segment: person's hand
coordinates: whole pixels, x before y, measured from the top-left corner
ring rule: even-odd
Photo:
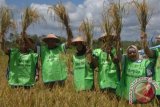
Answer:
[[[142,45],[144,46],[142,47],[146,47],[147,45],[147,34],[143,32],[142,32],[140,37]]]
[[[92,49],[90,47],[86,47],[86,52],[87,54],[92,52]]]
[[[36,75],[35,79],[36,81],[36,83],[39,79],[39,75]]]

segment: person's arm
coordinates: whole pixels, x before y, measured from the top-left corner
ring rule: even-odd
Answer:
[[[141,36],[141,40],[143,47],[145,53],[148,57],[153,58],[155,54],[153,50],[149,49],[147,41],[147,34],[146,33],[142,33]]]
[[[89,48],[87,48],[86,54],[89,54],[87,55],[91,58],[89,58],[90,60],[90,64],[92,69],[96,69],[94,68],[98,67],[98,60],[94,54],[92,54],[92,50]]]
[[[39,79],[39,74],[41,71],[41,61],[39,57],[38,60],[36,67],[36,73],[35,80],[38,81]]]

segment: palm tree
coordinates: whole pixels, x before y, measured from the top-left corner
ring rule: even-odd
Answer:
[[[5,39],[4,39],[6,34],[9,30],[11,28],[15,28],[15,23],[12,18],[13,18],[12,15],[13,17],[11,10],[10,9],[6,7],[2,7],[1,9],[0,7],[0,44],[1,46],[0,47],[3,51],[5,48]]]

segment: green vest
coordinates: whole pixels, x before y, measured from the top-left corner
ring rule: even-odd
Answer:
[[[118,76],[116,68],[116,66],[113,62],[110,56],[111,55],[108,55],[109,57],[107,61],[107,53],[105,52],[101,49],[96,49],[96,51],[95,49],[93,53],[98,59],[98,66],[99,70],[98,75],[98,81],[100,89],[111,88],[115,89],[116,88],[119,81],[118,80]],[[112,52],[115,56],[115,49],[112,49]]]
[[[131,61],[128,57],[124,56],[125,58],[125,60],[122,65],[123,65],[122,74],[122,76],[119,86],[118,86],[116,91],[119,96],[123,97],[128,100],[129,100],[129,94],[131,83],[136,79],[140,77],[146,77],[146,71],[147,67],[150,63],[150,60],[148,59],[144,59],[135,61]]]
[[[94,78],[93,80],[94,76],[94,73],[93,68],[92,70],[85,56],[84,55],[82,56],[73,56],[73,63],[74,77],[74,81],[75,87],[77,91],[86,90],[92,89],[94,84]]]
[[[157,49],[156,52],[156,56],[157,56],[155,68],[155,73],[154,77],[153,77],[156,82],[159,86],[160,88],[160,49]],[[160,89],[159,87],[156,91],[156,95],[160,95]]]
[[[67,74],[66,63],[65,61],[66,57],[64,53],[63,55],[64,51],[64,45],[57,46],[56,48],[52,49],[48,49],[48,47],[44,45],[42,45],[41,48],[41,54],[42,70],[42,78],[44,83],[58,81],[64,80],[67,78]]]
[[[10,53],[9,66],[9,76],[8,81],[9,85],[18,86],[31,86],[35,84],[35,78],[36,70],[36,66],[38,58],[38,54],[36,53],[31,52],[26,54],[27,53],[19,53],[21,52],[17,49],[11,49]]]

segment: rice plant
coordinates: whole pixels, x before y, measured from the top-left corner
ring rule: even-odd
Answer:
[[[133,3],[136,10],[136,14],[140,25],[141,32],[146,32],[146,30],[147,24],[148,24],[150,19],[151,19],[153,12],[154,11],[151,11],[147,2],[145,1],[147,0],[142,0],[144,1],[140,2],[137,0],[133,0],[132,3]]]
[[[67,11],[65,7],[62,3],[58,3],[58,4],[52,6],[48,8],[48,10],[55,13],[57,17],[57,21],[61,23],[65,28],[67,33],[67,37],[68,43],[70,46],[71,40],[73,37],[72,29],[71,29],[69,16]]]
[[[27,7],[24,11],[21,17],[22,23],[21,27],[22,25],[22,30],[21,34],[23,41],[25,38],[25,41],[26,39],[32,49],[34,49],[34,44],[33,44],[28,40],[26,30],[27,32],[28,27],[33,24],[35,24],[39,22],[43,19],[44,20],[43,16],[40,15],[36,9],[31,7]]]
[[[9,30],[10,28],[15,29],[16,27],[16,25],[14,21],[13,20],[13,15],[10,9],[6,7],[1,7],[0,10],[0,42],[1,46],[0,47],[3,51],[5,47],[5,41],[4,37],[5,39],[5,35]]]

